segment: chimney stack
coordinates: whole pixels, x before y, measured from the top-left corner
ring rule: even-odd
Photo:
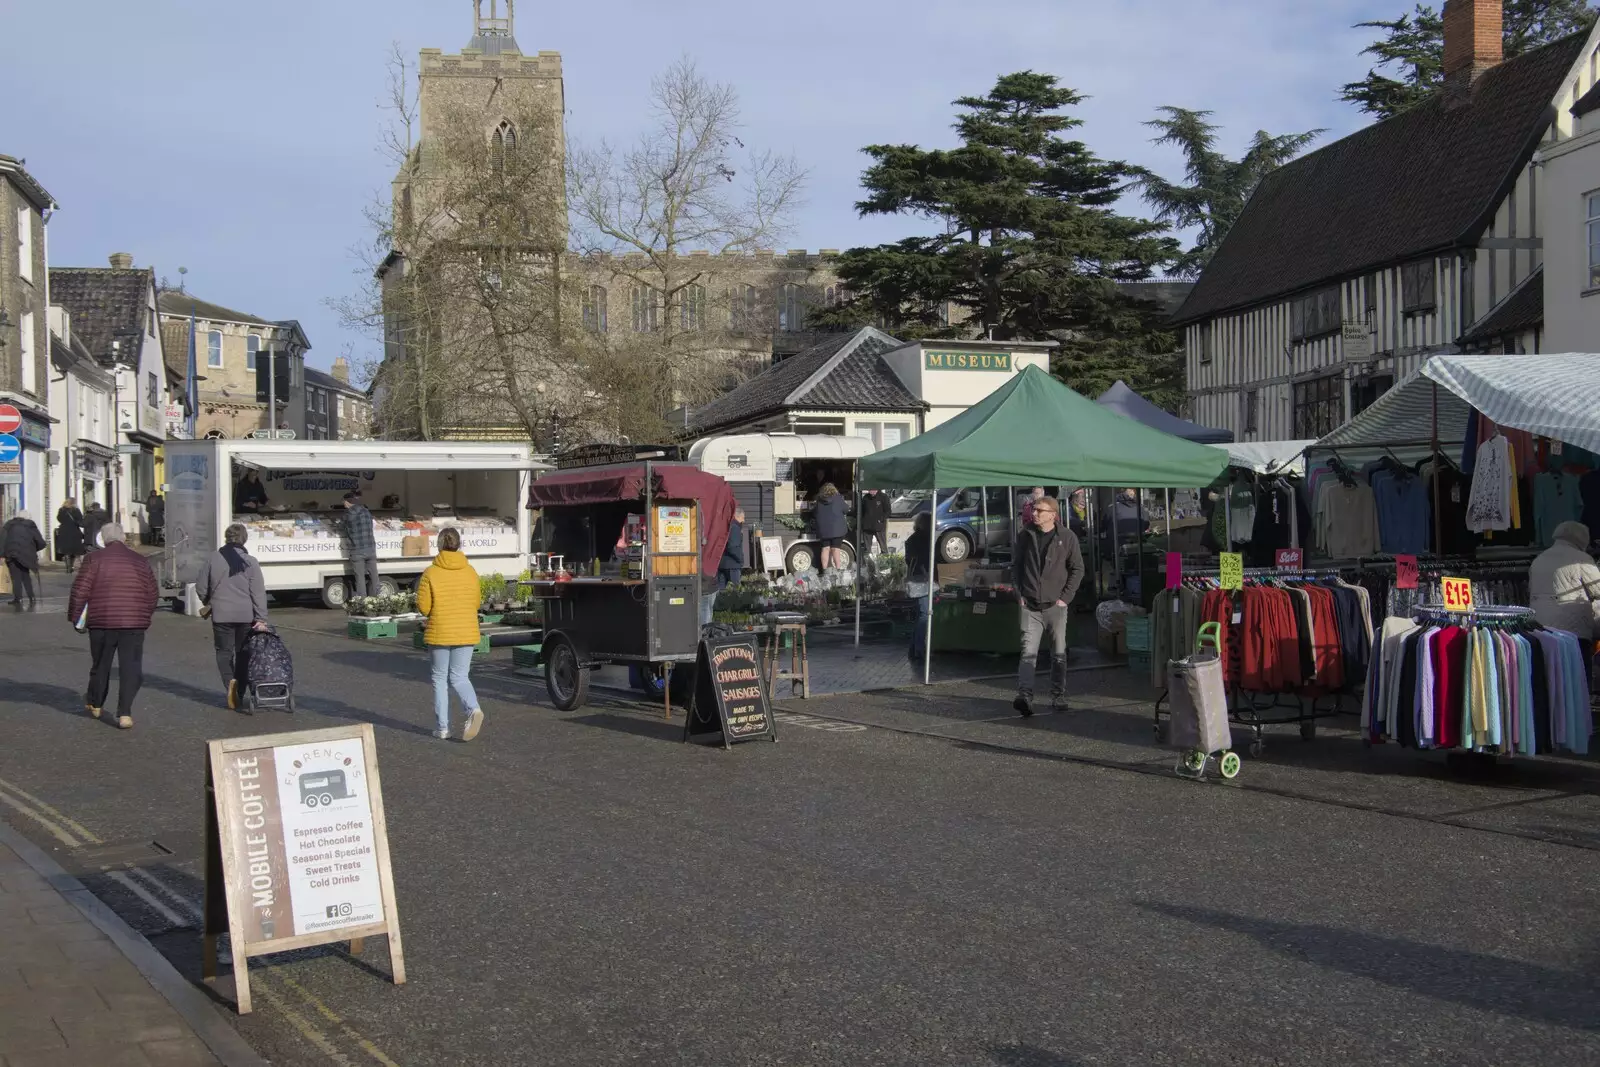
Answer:
[[[129,269],[133,267],[134,261],[134,256],[130,253],[122,252],[114,253],[109,256],[109,262],[111,267],[117,269]]]
[[[334,378],[346,384],[349,384],[349,364],[345,357],[341,355],[334,360],[331,369],[331,373]]]
[[[1486,72],[1503,62],[1503,0],[1446,0],[1443,11],[1443,71],[1446,87],[1455,90],[1468,89]]]

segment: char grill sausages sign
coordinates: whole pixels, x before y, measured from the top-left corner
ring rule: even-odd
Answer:
[[[214,937],[225,930],[231,935],[240,1012],[249,1012],[248,973],[242,966],[249,956],[387,933],[397,983],[404,980],[372,726],[358,726],[210,742],[208,777],[207,963],[214,963]]]
[[[766,738],[776,742],[775,728],[764,679],[761,656],[754,636],[748,634],[726,638],[701,640],[696,666],[697,675],[694,700],[687,712],[684,741],[720,733],[725,749],[735,742]]]

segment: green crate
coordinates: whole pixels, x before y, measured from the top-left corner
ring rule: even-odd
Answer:
[[[368,619],[352,618],[347,621],[347,636],[354,639],[371,640],[398,637],[398,624],[392,621],[381,621]]]
[[[488,614],[480,613],[479,618],[480,625],[499,625],[504,619],[504,614]]]
[[[512,658],[514,668],[523,668],[532,669],[541,666],[542,644],[536,644],[514,646]]]
[[[1148,617],[1134,617],[1130,616],[1125,618],[1125,644],[1130,653],[1139,652],[1146,653],[1150,652],[1150,632],[1151,622]]]

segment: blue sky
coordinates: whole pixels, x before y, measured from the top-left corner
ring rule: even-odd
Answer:
[[[392,173],[377,149],[385,56],[393,40],[411,54],[426,46],[458,51],[470,38],[472,0],[0,0],[0,152],[20,157],[62,205],[49,230],[53,265],[104,265],[109,252],[126,251],[176,282],[181,264],[195,295],[258,315],[301,319],[314,345],[311,362],[324,367],[348,344],[359,361],[376,350],[370,338],[345,330],[324,303],[359,286],[353,247],[369,238],[361,211]],[[1363,117],[1336,100],[1337,87],[1368,69],[1359,52],[1371,37],[1351,24],[1408,10],[1411,0],[828,0],[766,6],[745,0],[613,1],[604,5],[522,0],[515,33],[523,50],[563,53],[569,137],[626,140],[639,128],[651,76],[685,53],[741,93],[748,143],[794,153],[812,176],[785,248],[841,248],[899,238],[916,226],[912,220],[855,217],[862,146],[880,141],[949,144],[952,98],[986,91],[999,73],[1035,68],[1088,95],[1081,136],[1101,156],[1133,160],[1177,178],[1178,156],[1150,145],[1142,122],[1165,104],[1213,109],[1232,150],[1260,128],[1279,133],[1325,126],[1335,138],[1363,124]]]

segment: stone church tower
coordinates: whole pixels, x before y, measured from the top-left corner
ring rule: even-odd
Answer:
[[[473,36],[459,54],[447,54],[436,48],[421,49],[418,65],[417,143],[393,182],[399,232],[409,229],[402,220],[428,217],[430,179],[449,167],[452,150],[464,137],[481,137],[488,146],[491,160],[507,160],[517,156],[547,160],[553,173],[559,175],[565,157],[564,92],[560,52],[546,51],[524,56],[514,35],[514,0],[474,0]],[[547,206],[550,227],[545,241],[561,240],[553,251],[565,249],[565,190],[554,181]]]

